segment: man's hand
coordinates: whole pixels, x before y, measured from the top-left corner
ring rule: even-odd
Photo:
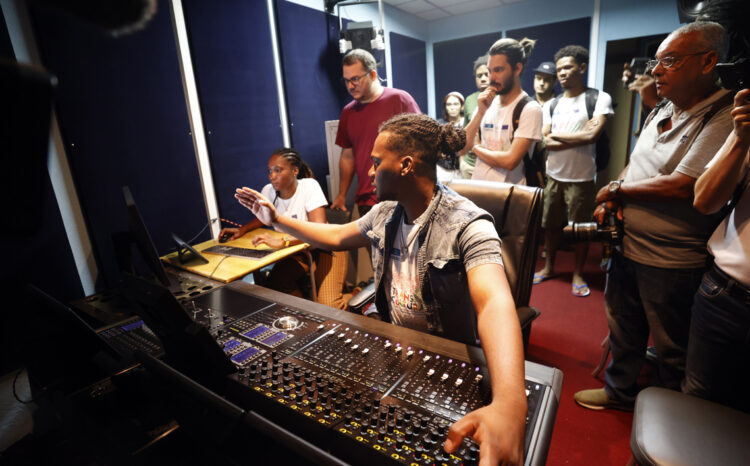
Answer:
[[[346,212],[348,211],[346,207],[346,199],[345,195],[340,194],[335,198],[331,204],[330,208],[333,210],[338,210]]]
[[[444,448],[446,452],[451,453],[461,445],[464,437],[469,437],[480,446],[480,466],[511,465],[523,465],[523,450],[525,434],[525,421],[526,405],[525,400],[512,401],[505,398],[501,401],[494,401],[489,405],[478,409],[467,414],[451,426]]]
[[[612,201],[607,201],[601,203],[597,205],[594,211],[593,216],[596,221],[599,225],[603,225],[605,217],[605,215],[609,212],[615,211],[618,220],[623,221],[623,213],[622,206],[618,202]]]
[[[750,89],[744,89],[735,94],[734,107],[731,112],[733,120],[735,133],[740,142],[746,145],[750,143],[750,101],[748,100],[750,97]]]
[[[478,106],[478,111],[483,114],[488,108],[494,99],[497,93],[496,87],[490,84],[486,89],[479,94],[477,98]]]
[[[253,238],[252,242],[255,247],[261,244],[265,244],[274,249],[280,249],[284,247],[285,241],[281,238],[272,235],[267,233],[263,233]]]
[[[239,202],[242,205],[252,211],[256,218],[266,225],[270,225],[276,221],[277,217],[277,213],[272,203],[260,193],[248,187],[236,188],[235,197]]]
[[[614,200],[616,195],[609,190],[609,185],[607,184],[602,187],[597,193],[595,200],[595,204],[600,204],[604,202]]]
[[[636,74],[631,83],[630,79],[633,75],[628,63],[625,63],[622,78],[623,83],[627,85],[627,88],[631,91],[638,92],[641,97],[642,104],[651,109],[660,101],[656,91],[655,81],[652,75],[648,74]]]

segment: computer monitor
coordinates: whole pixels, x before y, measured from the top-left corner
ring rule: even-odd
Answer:
[[[130,238],[136,245],[146,265],[163,286],[168,287],[172,284],[160,260],[159,255],[141,215],[136,205],[131,192],[128,186],[123,186],[122,190],[127,208],[127,215]]]

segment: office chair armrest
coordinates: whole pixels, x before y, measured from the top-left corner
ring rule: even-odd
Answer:
[[[348,307],[350,311],[355,313],[362,314],[363,309],[370,303],[374,301],[375,297],[375,283],[370,283],[362,289],[348,301]]]
[[[540,314],[539,310],[533,307],[529,306],[523,306],[518,308],[517,309],[517,314],[519,319],[520,325],[522,329],[526,329]]]

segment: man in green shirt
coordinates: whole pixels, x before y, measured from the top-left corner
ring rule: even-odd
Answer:
[[[477,107],[477,100],[479,93],[483,91],[490,83],[488,63],[489,57],[487,54],[476,59],[473,66],[476,85],[478,90],[467,97],[464,103],[464,128],[468,125]],[[460,171],[463,178],[471,180],[476,162],[476,155],[470,151],[466,152],[460,151]]]

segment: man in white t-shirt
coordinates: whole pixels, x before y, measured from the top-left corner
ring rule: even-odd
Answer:
[[[507,182],[526,185],[523,159],[525,155],[531,156],[535,143],[541,139],[542,116],[541,107],[521,89],[520,78],[530,53],[534,46],[534,41],[527,39],[519,41],[505,37],[495,42],[489,50],[490,85],[479,94],[477,109],[470,123],[466,128],[467,144],[463,151],[471,149],[478,159],[471,179]],[[512,122],[514,110],[520,101],[524,103],[518,122]]]
[[[747,104],[750,89],[744,89],[735,96],[733,113],[734,130],[695,184],[694,207],[705,215],[719,211],[732,199],[733,207],[709,239],[708,250],[714,258],[714,264],[704,276],[693,301],[685,374],[681,391],[749,412],[750,402],[746,393],[750,377],[746,369],[750,366],[750,248],[750,195],[747,191],[750,180],[750,108]]]
[[[593,211],[595,194],[594,179],[596,175],[596,142],[603,130],[607,117],[613,113],[611,96],[599,90],[591,119],[586,105],[587,93],[584,77],[588,62],[588,51],[581,46],[569,45],[559,50],[555,55],[556,67],[558,79],[564,91],[563,95],[545,103],[544,110],[543,131],[548,154],[546,171],[548,179],[545,187],[542,226],[545,230],[546,262],[544,268],[534,275],[534,285],[554,276],[554,267],[563,225],[567,222],[589,222]],[[572,283],[572,294],[583,298],[591,293],[582,273],[588,250],[588,242],[578,242],[575,246],[575,260]]]

